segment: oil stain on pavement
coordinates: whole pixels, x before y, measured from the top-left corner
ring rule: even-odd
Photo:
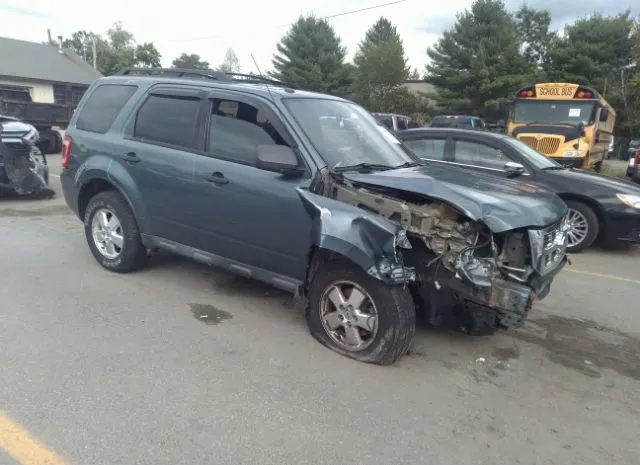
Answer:
[[[191,311],[196,319],[209,325],[217,325],[223,321],[233,318],[232,314],[222,310],[218,309],[212,305],[207,304],[191,303],[189,305]]]
[[[591,320],[573,319],[557,316],[550,316],[544,319],[530,320],[524,328],[510,333],[514,338],[540,346],[548,351],[548,358],[552,361],[591,377],[601,377],[598,368],[611,369],[618,373],[636,380],[640,380],[640,340],[622,332],[604,327]]]

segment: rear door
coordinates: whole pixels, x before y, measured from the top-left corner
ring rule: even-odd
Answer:
[[[203,134],[205,97],[206,93],[195,88],[184,86],[161,85],[152,88],[140,101],[126,127],[125,146],[118,160],[131,175],[144,202],[150,222],[153,235],[181,244],[194,246],[196,238],[192,225],[195,216],[194,197],[196,190],[193,181],[197,153],[202,153],[204,146]]]

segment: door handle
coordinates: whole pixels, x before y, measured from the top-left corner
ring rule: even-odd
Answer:
[[[140,162],[141,160],[137,155],[135,152],[131,152],[124,154],[121,158],[125,161],[132,164]]]
[[[208,182],[215,183],[213,184],[221,185],[229,183],[229,180],[220,172],[216,172],[205,175],[204,179]]]

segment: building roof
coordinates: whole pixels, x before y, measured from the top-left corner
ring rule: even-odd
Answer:
[[[88,85],[102,76],[99,72],[95,70],[75,53],[67,49],[60,50],[57,46],[0,37],[0,76],[11,78],[29,79],[56,82]]]

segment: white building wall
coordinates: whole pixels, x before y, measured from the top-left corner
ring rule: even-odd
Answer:
[[[0,84],[25,87],[29,87],[30,91],[31,97],[34,102],[47,103],[54,103],[53,84],[22,80],[13,80],[1,79]]]

